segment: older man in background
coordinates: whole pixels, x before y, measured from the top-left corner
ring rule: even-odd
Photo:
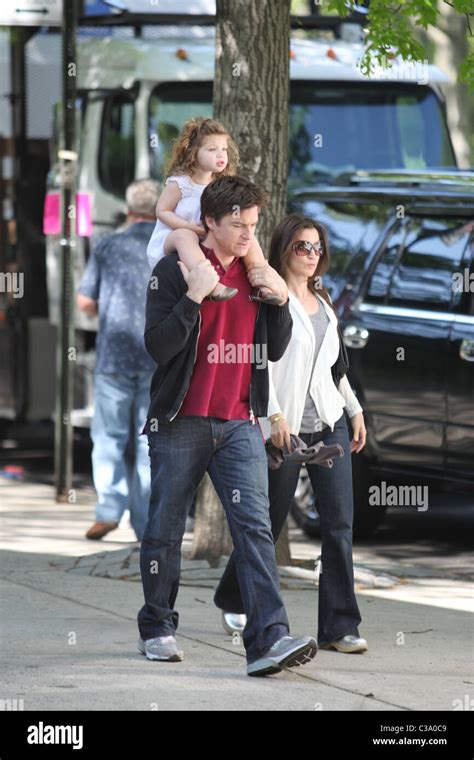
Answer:
[[[151,180],[137,180],[127,188],[126,198],[128,212],[126,228],[101,239],[88,261],[77,295],[77,306],[92,317],[99,313],[99,328],[96,345],[95,392],[94,414],[91,429],[93,445],[92,458],[94,485],[98,495],[95,522],[85,535],[88,539],[99,540],[117,527],[125,510],[130,509],[130,522],[140,542],[146,525],[150,492],[150,466],[146,439],[138,437],[147,416],[151,378],[156,366],[144,346],[145,304],[150,271],[146,250],[155,222],[155,210],[160,190],[158,183]],[[135,460],[132,472],[126,458],[132,429],[134,438]]]

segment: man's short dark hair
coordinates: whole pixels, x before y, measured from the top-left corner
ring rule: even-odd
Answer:
[[[219,177],[206,186],[201,197],[201,220],[207,232],[209,231],[205,221],[205,216],[210,216],[218,223],[225,216],[231,214],[238,215],[242,211],[256,206],[261,208],[267,205],[268,201],[267,195],[262,188],[245,177],[235,175]]]

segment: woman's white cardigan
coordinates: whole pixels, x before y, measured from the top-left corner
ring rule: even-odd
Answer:
[[[332,309],[322,297],[317,296],[329,319],[329,323],[314,366],[315,338],[314,331],[310,318],[299,300],[290,291],[289,302],[293,323],[292,337],[283,357],[278,362],[268,362],[269,376],[269,394],[268,417],[280,412],[285,416],[292,433],[299,433],[305,405],[306,393],[308,388],[321,420],[333,430],[335,423],[341,416],[345,406],[350,417],[363,411],[345,375],[342,379],[337,390],[332,377],[331,368],[339,357],[339,342],[336,317]],[[259,418],[265,439],[270,436],[270,424],[267,418]]]

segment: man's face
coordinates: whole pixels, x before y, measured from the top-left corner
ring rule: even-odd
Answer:
[[[257,205],[248,209],[242,210],[235,213],[226,215],[217,223],[212,217],[206,217],[206,223],[221,251],[229,255],[241,257],[246,255],[254,239],[256,226],[258,222],[259,210]]]

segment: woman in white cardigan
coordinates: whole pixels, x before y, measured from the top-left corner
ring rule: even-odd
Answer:
[[[264,436],[279,448],[290,447],[290,433],[295,433],[309,445],[322,441],[326,445],[341,444],[345,454],[329,468],[314,464],[307,465],[308,474],[317,497],[322,543],[318,613],[318,645],[346,653],[364,652],[368,644],[359,634],[360,612],[355,598],[352,553],[352,532],[353,508],[351,452],[359,453],[365,444],[366,431],[361,407],[347,379],[348,361],[330,299],[322,284],[322,275],[328,270],[330,262],[328,236],[322,225],[300,214],[290,214],[276,227],[271,241],[269,262],[285,280],[288,286],[293,326],[292,339],[283,357],[276,363],[269,363],[270,389],[268,420],[260,420]],[[269,470],[269,498],[273,537],[276,541],[288,515],[297,486],[301,465],[285,461],[277,470]],[[229,633],[241,629],[245,621],[234,561],[231,557],[215,594],[215,604],[223,610],[223,625]],[[350,441],[344,408],[350,418],[353,436]]]

